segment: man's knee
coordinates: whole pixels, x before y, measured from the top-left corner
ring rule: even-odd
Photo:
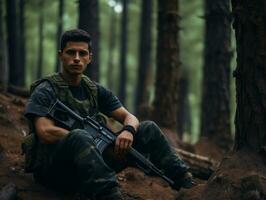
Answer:
[[[139,130],[140,133],[151,134],[160,134],[161,132],[160,128],[157,125],[157,124],[153,121],[147,120],[149,121],[144,121],[140,123]]]
[[[149,120],[145,121],[144,121],[140,123],[140,129],[157,129],[158,128],[157,124],[153,121]]]
[[[162,133],[160,129],[155,122],[151,121],[145,121],[141,122],[137,133],[135,139],[142,141],[144,143],[149,143],[150,141],[154,141],[159,139],[159,138],[163,137]]]
[[[73,141],[86,141],[93,142],[93,140],[92,136],[90,136],[88,132],[84,130],[80,129],[75,129],[71,131],[70,131],[67,137],[68,140]]]
[[[82,148],[93,147],[91,148],[95,147],[95,143],[93,139],[85,130],[80,129],[77,129],[70,131],[68,135],[66,136],[62,142],[63,146],[69,151],[73,152],[74,151],[78,151]]]

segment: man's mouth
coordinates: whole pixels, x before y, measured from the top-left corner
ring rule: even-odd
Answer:
[[[71,67],[78,68],[82,67],[82,65],[78,64],[71,64]]]

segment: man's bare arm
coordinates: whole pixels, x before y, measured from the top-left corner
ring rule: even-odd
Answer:
[[[56,142],[61,139],[69,133],[69,131],[65,129],[55,126],[54,122],[48,118],[44,117],[37,117],[34,122],[35,126],[36,133],[39,139],[42,143],[48,144],[52,144]]]
[[[138,128],[139,124],[139,120],[132,114],[123,107],[121,107],[115,110],[111,113],[111,117],[112,117],[116,120],[123,124],[124,125],[130,125],[134,127],[136,131]]]
[[[124,125],[128,125],[133,126],[136,132],[139,126],[139,122],[137,118],[123,107],[117,109],[111,113],[111,117],[120,122]],[[123,153],[130,149],[133,143],[133,137],[132,133],[126,130],[125,130],[123,131],[122,131],[118,137],[117,137],[115,145],[115,152],[119,153]]]

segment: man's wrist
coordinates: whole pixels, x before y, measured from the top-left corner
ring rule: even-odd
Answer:
[[[126,130],[127,131],[134,135],[136,132],[135,128],[131,125],[125,125],[122,129],[122,131]]]

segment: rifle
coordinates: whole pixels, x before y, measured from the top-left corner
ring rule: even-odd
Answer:
[[[77,120],[81,124],[86,131],[93,137],[97,147],[102,154],[105,148],[111,144],[114,144],[117,136],[116,137],[115,133],[103,124],[100,123],[90,116],[82,117],[75,112],[58,99],[54,103],[49,110],[48,115],[53,119],[60,123],[68,129],[71,129]],[[147,159],[140,153],[133,148],[130,148],[128,153],[132,156],[138,167],[147,174],[154,174],[160,177],[168,183],[172,188],[175,185],[173,180],[164,175],[162,171],[157,168],[154,164]],[[63,116],[64,120],[61,120]]]

